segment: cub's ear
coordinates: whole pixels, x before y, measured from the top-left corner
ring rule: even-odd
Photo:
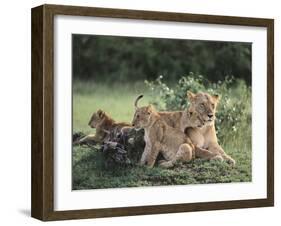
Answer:
[[[104,110],[103,112],[100,108],[97,112],[97,113],[100,119],[101,118],[104,116],[104,113],[105,115]]]
[[[187,96],[190,101],[194,100],[195,96],[195,94],[190,91],[187,91]]]
[[[214,94],[216,95],[212,95],[213,101],[214,99],[217,103],[219,101],[220,97],[218,94]]]

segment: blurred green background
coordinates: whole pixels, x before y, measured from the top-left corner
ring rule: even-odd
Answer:
[[[190,72],[204,75],[210,82],[216,82],[224,79],[226,75],[245,80],[247,85],[251,85],[251,43],[203,41],[193,40],[166,39],[125,37],[96,36],[88,35],[79,35],[77,34],[72,36],[73,40],[73,78],[86,81],[91,80],[105,82],[131,82],[156,79],[159,75],[163,75],[165,79],[174,82]]]

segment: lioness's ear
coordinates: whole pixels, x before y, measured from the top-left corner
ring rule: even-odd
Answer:
[[[217,103],[219,101],[220,97],[219,95],[215,94],[216,95],[212,95],[212,97]]]
[[[192,101],[194,99],[195,95],[195,94],[190,91],[187,91],[187,96],[190,101]]]
[[[100,108],[97,112],[98,115],[101,119],[104,115],[104,110],[103,112]]]

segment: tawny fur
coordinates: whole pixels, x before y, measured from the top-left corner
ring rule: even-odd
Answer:
[[[150,166],[148,167],[153,167],[155,163],[157,157],[160,152],[166,161],[161,161],[160,166],[167,168],[171,167],[178,161],[187,162],[194,158],[198,149],[199,156],[208,156],[209,159],[216,157],[207,151],[199,148],[195,148],[190,139],[180,129],[171,127],[165,122],[152,105],[144,107],[140,107],[140,108],[136,106],[136,110],[132,124],[134,126],[138,128],[144,128],[145,132],[144,139],[146,143],[144,151],[141,158],[140,164]],[[195,127],[199,126],[201,124],[201,120],[199,120],[195,113],[191,115],[188,119],[185,119],[188,126]]]
[[[225,153],[222,147],[218,144],[215,127],[215,119],[216,109],[219,99],[219,95],[214,95],[212,96],[206,93],[201,92],[196,94],[191,93],[193,92],[188,92],[187,95],[190,103],[190,107],[185,111],[167,112],[159,112],[160,117],[170,126],[177,128],[184,132],[189,136],[191,140],[194,145],[201,148],[206,149],[213,154],[221,155],[221,158],[229,162],[230,164],[235,165],[235,160]],[[184,119],[185,114],[191,114],[193,113],[197,113],[202,121],[202,127],[190,127]]]

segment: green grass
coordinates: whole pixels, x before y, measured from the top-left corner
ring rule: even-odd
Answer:
[[[250,122],[243,121],[235,131],[228,132],[227,128],[221,130],[220,143],[227,153],[236,160],[237,164],[234,168],[224,162],[220,162],[215,160],[207,161],[196,159],[188,163],[178,165],[171,169],[163,169],[156,166],[152,169],[145,167],[136,166],[112,168],[108,168],[104,167],[104,161],[102,153],[86,147],[73,147],[73,189],[115,188],[122,187],[152,186],[213,183],[247,182],[251,181],[251,129]],[[155,99],[142,83],[121,85],[116,84],[109,87],[102,84],[86,83],[75,81],[73,89],[73,124],[74,132],[93,133],[93,130],[87,124],[92,113],[99,109],[106,110],[116,121],[122,121],[131,122],[133,117],[134,109],[133,103],[136,96],[141,93],[145,93],[145,98],[141,100],[140,105],[144,105]]]
[[[117,121],[131,122],[133,118],[134,110],[134,101],[137,95],[145,93],[148,93],[148,89],[144,87],[144,85],[139,83],[133,84],[115,84],[110,87],[103,84],[96,84],[92,82],[86,83],[75,81],[73,89],[73,125],[74,131],[80,131],[87,134],[94,131],[88,126],[88,122],[92,114],[99,109],[103,110],[109,114]],[[144,99],[141,102],[142,105],[146,105],[151,99],[151,95],[146,95]]]

